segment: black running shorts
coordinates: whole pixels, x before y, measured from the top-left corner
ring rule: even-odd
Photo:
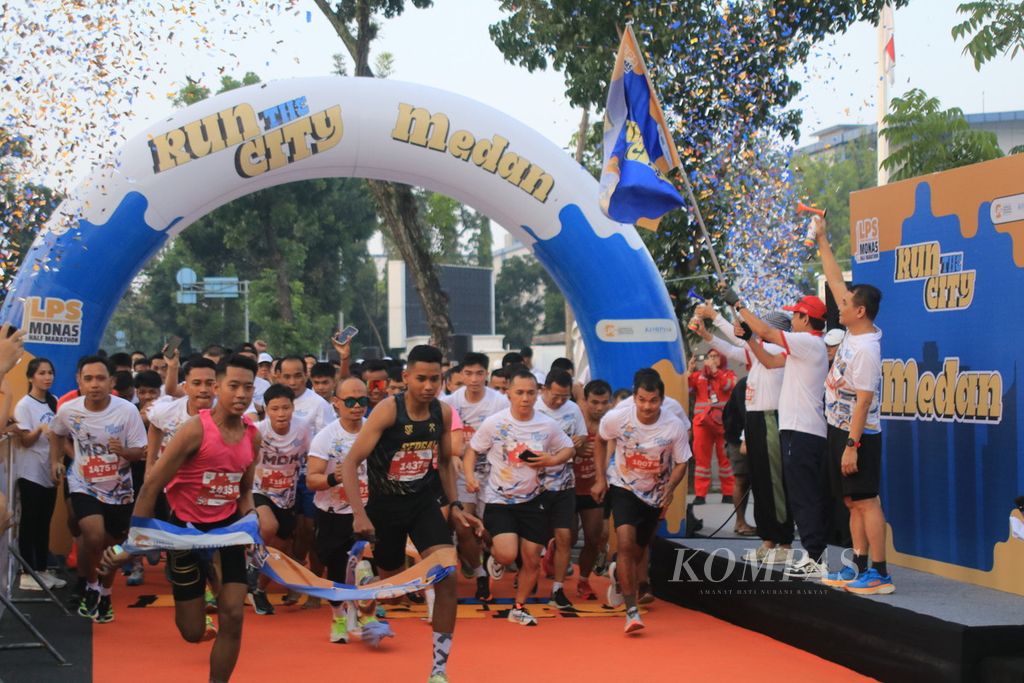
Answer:
[[[186,601],[203,597],[211,569],[212,558],[202,557],[206,554],[193,550],[167,550],[168,560],[167,574],[172,586],[172,594],[176,602]],[[229,546],[217,550],[220,556],[220,574],[222,584],[233,583],[247,584],[245,546]],[[191,523],[196,528],[203,532],[229,525],[239,518],[236,513],[223,520],[212,523]],[[181,527],[186,524],[172,514],[169,522]]]
[[[453,545],[452,533],[438,503],[436,491],[428,489],[418,493],[405,495],[371,495],[366,508],[367,515],[374,526],[376,538],[373,552],[375,561],[379,568],[392,571],[402,568],[405,562],[406,537],[410,538],[418,551],[422,553],[432,547],[442,545]]]
[[[635,527],[637,544],[643,547],[647,546],[653,538],[660,519],[661,509],[647,504],[629,490],[615,486],[609,486],[607,497],[610,501],[611,508],[615,529],[626,524]]]

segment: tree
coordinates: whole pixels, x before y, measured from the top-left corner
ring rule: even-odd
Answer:
[[[541,264],[535,258],[515,256],[506,260],[495,281],[495,293],[497,332],[504,336],[504,344],[511,348],[521,348],[530,344],[534,334],[561,331],[563,323],[564,299],[555,284]]]
[[[450,320],[447,296],[441,288],[439,278],[430,254],[426,227],[421,220],[416,199],[409,186],[370,179],[367,184],[373,194],[379,213],[388,229],[392,243],[396,246],[407,266],[421,299],[433,343],[447,353],[453,328]],[[401,15],[405,11],[406,0],[315,0],[316,5],[327,18],[345,46],[354,62],[354,75],[358,77],[375,77],[369,63],[370,44],[378,35],[380,27],[375,15],[388,19]],[[432,0],[410,0],[412,5],[418,8],[432,7]],[[380,65],[387,69],[391,64],[386,61]]]
[[[660,92],[687,173],[714,241],[716,253],[725,253],[730,218],[745,201],[724,184],[728,169],[749,158],[757,134],[797,140],[801,111],[787,107],[800,91],[800,84],[789,77],[789,69],[805,60],[814,44],[830,34],[843,32],[857,20],[876,21],[885,0],[828,0],[810,3],[799,0],[736,0],[725,4],[716,0],[601,2],[585,0],[502,0],[501,7],[509,16],[491,27],[492,38],[507,60],[531,71],[553,67],[564,72],[568,100],[578,107],[603,109],[619,32],[630,20],[643,47],[655,86]],[[674,295],[678,315],[688,314],[686,291],[697,282],[701,294],[711,294],[711,284],[694,279],[697,274],[711,272],[691,206],[689,211],[667,215],[657,233],[640,232]],[[904,6],[908,0],[896,0],[895,6]]]
[[[942,110],[939,100],[929,96],[921,89],[911,89],[903,97],[893,98],[889,113],[883,120],[884,127],[879,134],[886,137],[893,151],[882,162],[882,167],[890,171],[892,180],[896,181],[1002,157],[995,133],[971,130],[960,108]]]
[[[798,156],[792,160],[792,167],[799,185],[799,195],[808,204],[827,210],[827,221],[830,241],[838,260],[850,259],[849,193],[876,186],[877,182],[876,160],[877,153],[872,143],[871,136],[865,135],[847,144],[837,154],[824,154],[816,157]]]
[[[967,16],[965,20],[952,28],[952,36],[955,40],[970,37],[962,52],[966,55],[970,55],[973,60],[975,68],[980,71],[982,65],[999,55],[1009,52],[1011,60],[1024,50],[1024,1],[1000,0],[981,0],[981,1],[961,3],[957,8],[957,12]]]

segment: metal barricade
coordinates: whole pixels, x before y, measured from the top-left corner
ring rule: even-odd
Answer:
[[[0,536],[0,620],[8,613],[19,621],[32,636],[32,640],[23,642],[12,642],[0,644],[0,650],[44,648],[62,665],[70,665],[65,659],[15,604],[23,602],[53,602],[69,617],[69,612],[60,600],[21,556],[17,550],[18,520],[20,516],[14,469],[14,454],[13,441],[10,435],[6,434],[0,437],[0,489],[6,497],[6,516],[10,516],[10,523]],[[27,572],[46,592],[47,598],[12,598],[19,569]]]

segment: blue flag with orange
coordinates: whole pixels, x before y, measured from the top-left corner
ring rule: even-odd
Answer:
[[[655,90],[649,78],[641,51],[631,28],[627,26],[623,34],[609,88],[604,121],[604,161],[600,185],[600,203],[602,211],[613,220],[656,230],[662,216],[670,210],[683,206],[684,200],[666,176],[670,170],[679,166],[680,161]]]

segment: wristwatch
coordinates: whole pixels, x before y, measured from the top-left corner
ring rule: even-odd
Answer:
[[[458,500],[453,500],[455,501],[450,502],[448,506],[449,510],[452,508],[457,508],[464,511],[464,506],[462,502]]]
[[[859,449],[861,445],[861,441],[855,441],[851,438],[848,438],[846,441],[847,448],[854,448]]]

